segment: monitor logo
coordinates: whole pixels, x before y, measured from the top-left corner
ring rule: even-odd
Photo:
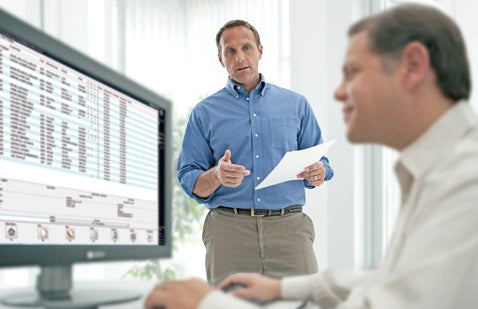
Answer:
[[[86,253],[86,257],[88,260],[97,259],[105,258],[106,257],[106,253],[103,251],[96,251],[88,250]]]

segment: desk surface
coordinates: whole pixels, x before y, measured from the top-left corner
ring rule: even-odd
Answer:
[[[100,291],[106,287],[109,291],[114,291],[118,289],[119,294],[121,290],[127,290],[139,293],[142,296],[137,300],[119,304],[100,306],[99,309],[139,309],[143,307],[144,296],[147,294],[154,285],[154,282],[125,281],[118,280],[114,282],[110,281],[106,281],[104,282],[100,281],[75,283],[74,289],[81,291],[89,291],[93,290]],[[34,287],[29,288],[17,289],[9,289],[0,291],[0,298],[10,295],[21,294],[34,291]],[[4,305],[0,303],[0,309],[26,308],[24,307],[17,307]],[[38,307],[29,307],[32,308],[40,308]]]
[[[143,308],[143,303],[145,295],[152,289],[155,283],[151,282],[125,281],[106,282],[98,281],[93,282],[85,282],[74,285],[79,290],[85,290],[98,289],[100,290],[106,287],[109,289],[115,289],[122,290],[127,289],[132,291],[136,291],[142,295],[140,299],[125,303],[110,305],[100,306],[99,309],[139,309]],[[299,308],[303,303],[299,301],[278,301],[262,307],[265,309],[292,309]],[[31,290],[23,289],[13,289],[0,291],[0,298],[9,295],[33,291],[34,289],[32,286]],[[18,307],[8,306],[0,304],[0,309],[26,308],[24,307]],[[304,308],[318,308],[310,304]],[[38,307],[28,307],[31,308],[40,308]]]

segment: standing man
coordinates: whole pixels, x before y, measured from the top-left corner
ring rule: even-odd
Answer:
[[[255,272],[277,277],[288,275],[308,274],[317,272],[317,261],[313,250],[314,228],[311,219],[301,211],[305,201],[305,188],[314,188],[333,178],[333,172],[326,157],[318,158],[316,163],[304,167],[304,171],[298,175],[299,181],[290,181],[259,190],[254,189],[278,163],[286,152],[312,147],[323,142],[321,131],[309,104],[304,96],[268,83],[258,69],[263,50],[257,30],[244,20],[233,20],[226,23],[216,35],[219,61],[229,74],[226,87],[202,101],[193,109],[188,122],[178,163],[178,179],[187,194],[210,209],[204,224],[203,239],[206,249],[206,269],[208,281],[213,284],[219,283],[227,276],[236,272]]]
[[[313,275],[274,279],[254,274],[236,274],[228,277],[218,288],[239,282],[246,288],[234,290],[233,294],[246,298],[275,299],[302,299],[311,301],[323,308],[354,309],[447,309],[451,308],[470,309],[478,308],[478,163],[478,116],[466,101],[472,88],[465,45],[458,27],[449,17],[433,7],[408,4],[362,19],[349,29],[349,43],[343,67],[343,80],[335,94],[336,99],[342,102],[344,118],[347,125],[347,138],[354,143],[375,143],[389,146],[401,152],[395,167],[402,192],[402,203],[393,234],[382,262],[376,270],[362,272],[329,270]],[[168,309],[259,308],[252,304],[236,299],[198,280],[168,282],[152,291],[144,304],[147,309],[159,304]]]

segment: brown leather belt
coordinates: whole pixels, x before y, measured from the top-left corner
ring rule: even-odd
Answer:
[[[229,208],[229,207],[220,206],[216,208],[216,210],[229,212],[237,215],[260,216],[279,216],[291,213],[295,213],[302,212],[302,206],[291,206],[281,209],[274,210],[262,209],[256,209],[250,208],[252,209]]]

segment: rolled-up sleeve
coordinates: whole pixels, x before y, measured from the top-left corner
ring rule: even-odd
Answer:
[[[328,270],[317,274],[282,278],[281,293],[283,299],[291,299],[310,300],[317,304],[322,308],[333,308],[347,299],[351,291],[358,286],[368,281],[373,271],[334,271]]]
[[[206,198],[202,198],[197,196],[193,193],[194,187],[197,180],[200,175],[215,165],[215,160],[207,140],[207,133],[202,125],[200,113],[196,107],[192,112],[185,132],[181,151],[178,158],[177,174],[178,180],[186,194],[197,201],[198,203],[205,204],[212,198],[213,194]]]
[[[303,116],[301,124],[301,129],[298,138],[298,143],[299,149],[305,149],[323,143],[322,131],[319,124],[309,103],[304,96],[302,106],[303,112]],[[321,158],[317,158],[317,161],[321,161],[323,163],[326,170],[325,181],[328,181],[332,179],[334,175],[334,171],[329,162],[329,160],[325,155]],[[306,181],[304,181],[305,186],[310,189],[316,186],[311,185]]]

